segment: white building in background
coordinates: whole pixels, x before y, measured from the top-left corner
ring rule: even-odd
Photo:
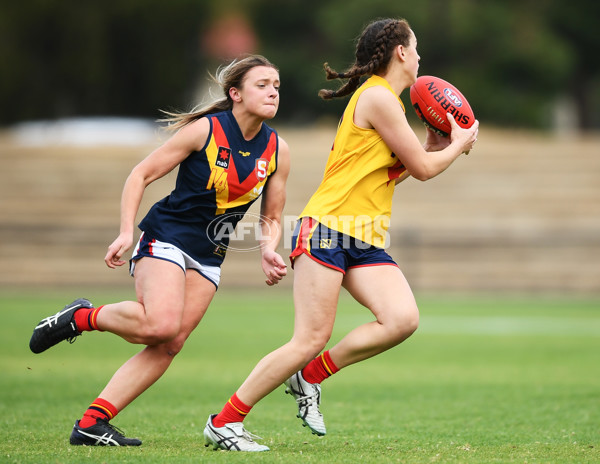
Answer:
[[[67,145],[72,146],[132,146],[154,144],[159,141],[159,124],[151,120],[145,119],[118,117],[90,117],[88,118],[72,118],[43,121],[33,121],[20,123],[12,127],[11,131],[13,140],[20,145],[29,146]]]

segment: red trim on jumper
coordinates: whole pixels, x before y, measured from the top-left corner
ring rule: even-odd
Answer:
[[[256,169],[249,174],[247,178],[242,181],[239,177],[233,155],[230,160],[229,171],[230,175],[235,175],[238,179],[238,184],[234,183],[228,184],[229,188],[229,196],[228,201],[231,202],[247,193],[256,185],[257,181],[261,181],[256,174]],[[277,145],[277,139],[274,132],[272,133],[265,151],[261,155],[259,159],[264,159],[267,163],[267,167],[270,163],[272,158],[276,151]]]

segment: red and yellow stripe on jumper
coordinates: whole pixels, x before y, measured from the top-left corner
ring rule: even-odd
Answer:
[[[277,135],[274,131],[270,136],[267,146],[260,156],[245,160],[239,158],[232,151],[230,144],[222,127],[217,118],[213,118],[213,129],[211,138],[206,149],[206,153],[211,172],[206,186],[207,190],[215,189],[216,195],[217,214],[221,214],[228,210],[248,203],[256,199],[261,194],[268,177],[276,168]],[[253,162],[253,166],[245,166],[250,173],[242,179],[242,165],[244,161],[247,163]]]

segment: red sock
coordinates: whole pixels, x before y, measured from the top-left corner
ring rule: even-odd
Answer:
[[[99,330],[96,322],[99,311],[104,307],[104,305],[97,308],[82,308],[76,311],[74,317],[77,328],[80,332],[86,331]]]
[[[243,421],[252,408],[244,403],[237,397],[237,393],[235,393],[224,406],[221,412],[214,417],[212,422],[215,427],[222,427],[228,423],[243,422]]]
[[[103,419],[110,420],[116,416],[119,412],[117,408],[109,402],[98,397],[89,407],[83,416],[79,423],[79,427],[86,428],[95,424],[98,419]]]
[[[323,380],[329,377],[339,371],[339,369],[333,362],[327,350],[310,362],[302,371],[302,375],[305,380],[310,383],[316,383],[320,384]]]

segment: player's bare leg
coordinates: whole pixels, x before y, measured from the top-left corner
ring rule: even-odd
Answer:
[[[238,397],[247,404],[252,406],[279,386],[293,374],[303,367],[321,351],[329,340],[332,332],[343,274],[313,261],[304,254],[295,259],[294,288],[295,320],[293,337],[289,342],[266,356],[259,362],[237,392]]]
[[[255,367],[242,385],[228,403],[234,401],[241,401],[244,407],[250,408],[261,399],[278,387],[305,365],[321,351],[331,336],[343,274],[317,263],[306,256],[302,255],[295,259],[294,288],[295,322],[293,337],[289,342],[264,357]],[[269,448],[254,441],[255,436],[251,434],[243,427],[243,423],[238,419],[227,421],[218,418],[230,407],[226,404],[222,413],[209,416],[204,432],[206,446],[223,449],[242,451],[265,451]],[[324,434],[324,423],[320,428]],[[220,419],[215,423],[215,418]]]
[[[148,346],[121,366],[99,396],[105,398],[121,410],[161,377],[173,360],[175,355],[179,353],[190,334],[197,326],[203,317],[216,291],[216,287],[210,282],[195,271],[190,270],[186,272],[184,306],[179,333],[174,339],[166,343]],[[148,295],[140,294],[141,299],[148,301]],[[144,285],[135,285],[140,290]],[[146,259],[146,261],[160,261],[153,259]],[[136,274],[140,270],[136,267]]]
[[[188,271],[185,275],[178,266],[166,267],[160,266],[167,273],[174,271],[171,275],[156,273],[154,263],[160,260],[148,258],[140,261],[146,264],[136,268],[136,289],[138,293],[138,300],[145,303],[144,307],[155,308],[154,298],[158,294],[153,290],[161,288],[157,278],[164,282],[170,278],[175,279],[183,277],[184,286],[181,297],[183,304],[178,326],[179,333],[170,341],[149,346],[127,361],[114,375],[96,400],[92,404],[81,421],[76,421],[70,438],[70,444],[96,446],[101,445],[136,446],[141,444],[140,440],[125,437],[122,432],[107,421],[112,417],[98,418],[92,423],[86,414],[93,414],[96,407],[108,407],[115,414],[123,409],[160,378],[169,367],[174,357],[182,348],[186,340],[198,324],[204,315],[216,290],[215,286],[195,271]]]
[[[99,313],[97,319],[98,329],[118,335],[130,342],[148,345],[154,345],[172,340],[180,332],[184,304],[186,284],[186,273],[177,265],[166,260],[150,258],[141,258],[136,262],[135,275],[136,292],[138,301],[127,301],[105,305]]]
[[[405,340],[417,329],[419,321],[419,312],[413,293],[401,270],[397,266],[383,265],[379,266],[360,267],[349,269],[343,281],[343,285],[357,301],[369,309],[375,315],[375,320],[360,326],[350,332],[338,343],[328,351],[337,367],[341,368],[366,359],[392,348]]]
[[[319,357],[319,363],[324,355],[328,357],[335,369],[329,375],[343,367],[368,358],[388,349],[400,343],[413,333],[418,324],[418,310],[411,290],[402,273],[397,266],[389,265],[361,267],[348,269],[342,283],[355,299],[373,312],[375,321],[363,325],[353,330],[337,344]],[[286,381],[286,392],[293,394],[298,404],[298,416],[314,434],[324,435],[327,431],[320,411],[321,393],[321,383],[312,383],[304,379],[303,371],[298,371]]]

